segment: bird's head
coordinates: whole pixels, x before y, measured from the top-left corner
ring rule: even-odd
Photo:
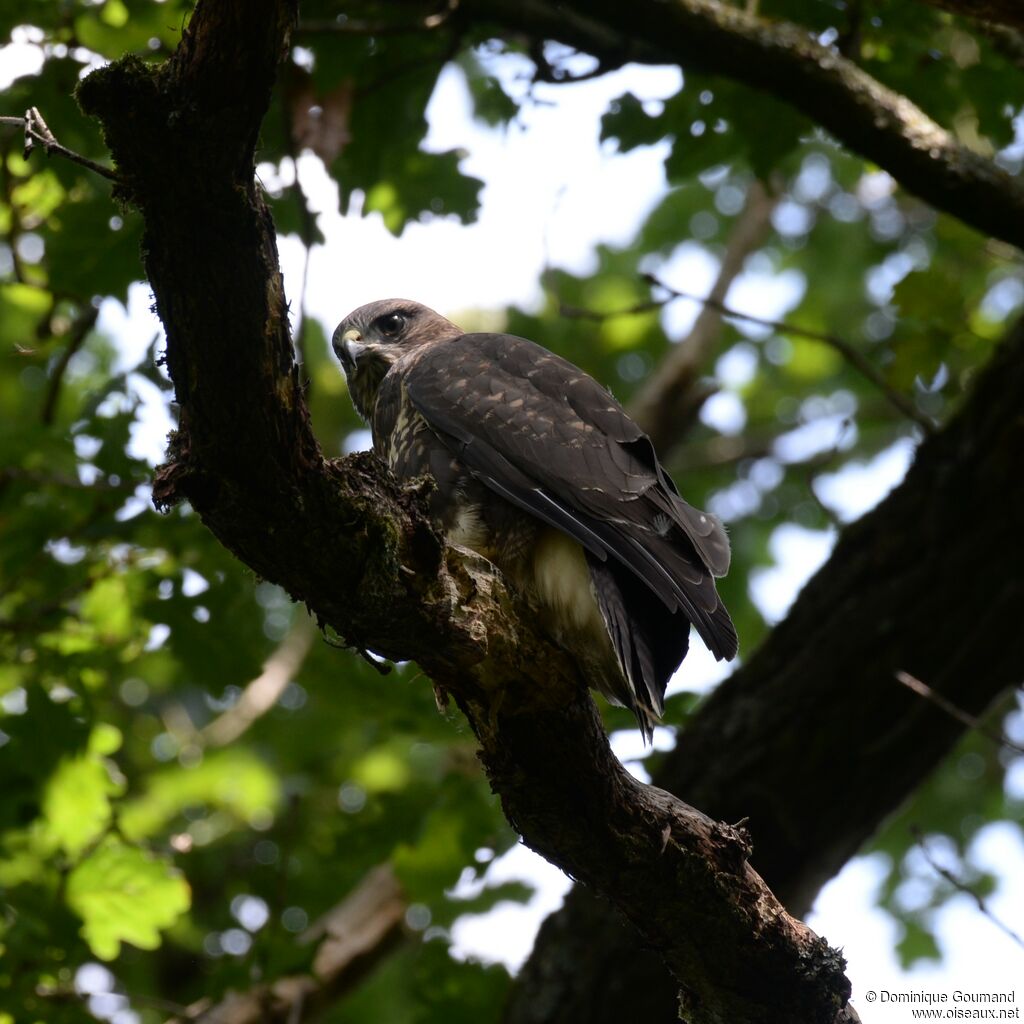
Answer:
[[[348,315],[338,326],[333,335],[332,344],[345,372],[351,397],[357,410],[365,420],[371,419],[380,383],[390,368],[399,358],[423,345],[460,336],[464,332],[449,320],[420,303],[402,299],[386,299],[363,305]]]

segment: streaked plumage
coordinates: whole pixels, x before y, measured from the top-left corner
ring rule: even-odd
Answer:
[[[496,563],[521,588],[550,611],[554,637],[579,657],[592,683],[612,700],[632,708],[646,737],[662,711],[666,683],[686,654],[691,621],[716,659],[731,659],[736,654],[736,633],[712,580],[729,568],[729,544],[720,521],[687,505],[659,463],[651,443],[605,388],[572,364],[526,339],[500,334],[466,334],[448,320],[418,303],[397,299],[371,303],[350,314],[336,329],[332,343],[344,367],[355,407],[371,426],[375,449],[401,479],[430,474],[438,484],[431,497],[431,512],[452,543],[470,547]]]

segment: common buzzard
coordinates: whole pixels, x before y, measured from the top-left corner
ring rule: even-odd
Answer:
[[[530,341],[506,334],[468,333],[420,303],[391,298],[362,306],[343,320],[334,333],[333,346],[344,368],[355,407],[372,429],[374,448],[400,479],[432,476],[431,513],[450,543],[470,547],[496,564],[515,584],[548,612],[553,637],[578,657],[590,681],[613,702],[631,708],[648,740],[661,711],[667,682],[686,654],[691,622],[716,659],[732,659],[738,647],[734,626],[716,591],[713,577],[726,574],[731,553],[722,523],[686,503],[659,462],[650,441],[607,390],[576,366]]]

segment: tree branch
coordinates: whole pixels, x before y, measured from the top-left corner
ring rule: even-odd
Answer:
[[[989,23],[1006,25],[1024,29],[1024,7],[1016,0],[923,0],[924,3],[955,14]]]
[[[995,163],[965,147],[904,96],[891,91],[847,59],[814,40],[805,28],[787,22],[771,22],[716,0],[640,0],[626,5],[613,0],[464,0],[463,11],[530,36],[556,39],[598,57],[621,63],[624,57],[649,63],[673,63],[728,77],[787,102],[822,126],[850,150],[875,162],[910,192],[984,233],[1024,248],[1024,186]]]
[[[36,146],[42,146],[48,156],[55,154],[96,173],[115,183],[119,182],[116,173],[109,168],[71,150],[59,143],[47,125],[37,108],[31,107],[22,117],[4,116],[0,117],[0,125],[18,126],[24,131],[24,154],[27,159]]]
[[[351,991],[406,938],[404,919],[409,902],[389,865],[381,865],[370,872],[350,894],[310,927],[299,941],[319,941],[310,974],[288,976],[240,992],[232,991],[217,1003],[204,998],[173,1018],[166,1024],[297,1024],[314,1019]]]
[[[970,714],[943,696],[919,679],[903,671],[899,671],[894,674],[897,681],[924,699],[931,702],[944,712],[960,722],[969,729],[976,730],[997,745],[1024,756],[1024,747],[1013,742],[1001,732],[990,728],[975,715]]]
[[[1019,414],[1019,396],[1024,388],[1024,327],[1021,321],[1010,334],[956,416],[922,444],[906,480],[870,513],[844,530],[830,559],[803,590],[789,613],[741,668],[715,691],[691,720],[679,743],[655,775],[655,783],[727,821],[747,816],[756,841],[753,861],[792,913],[803,914],[819,889],[934,769],[965,731],[965,724],[892,682],[896,671],[912,672],[948,701],[975,718],[1024,677],[1024,580],[1005,567],[1024,563],[1024,478],[1016,469],[1024,442],[1024,421]],[[530,959],[517,979],[506,1018],[508,1024],[569,1024],[580,1019],[607,1024],[637,1010],[634,994],[644,992],[643,1019],[658,1022],[675,1020],[673,987],[658,959],[638,948],[635,935],[584,891],[576,890],[545,925]]]
[[[200,2],[173,58],[157,69],[130,58],[93,73],[79,88],[83,108],[99,117],[123,181],[122,194],[144,214],[144,262],[167,333],[167,361],[182,414],[172,462],[160,472],[153,494],[160,505],[185,497],[219,539],[262,577],[279,583],[351,642],[394,658],[414,658],[465,712],[481,744],[481,756],[507,815],[530,844],[609,899],[664,956],[681,985],[692,1024],[728,1021],[797,1024],[854,1021],[841,956],[784,911],[746,861],[747,837],[629,776],[615,758],[574,658],[552,646],[533,612],[507,590],[489,563],[467,552],[442,548],[423,513],[423,496],[414,488],[403,490],[371,454],[325,462],[310,430],[287,329],[287,312],[270,218],[253,178],[254,147],[276,68],[296,16],[292,0],[207,0]]]
[[[285,637],[264,663],[262,673],[247,684],[238,699],[233,705],[203,727],[197,736],[201,743],[213,746],[223,746],[233,742],[253,725],[255,721],[276,705],[285,689],[299,671],[313,643],[315,631],[307,616],[301,612]]]
[[[693,386],[705,367],[722,333],[722,308],[732,284],[742,271],[747,258],[763,244],[768,234],[777,199],[769,194],[761,182],[753,180],[748,187],[745,204],[730,232],[716,279],[688,336],[671,349],[632,400],[629,411],[648,434],[663,459],[668,458],[698,414],[706,396],[699,391],[694,401]]]
[[[79,312],[72,323],[66,344],[49,375],[45,394],[40,413],[40,420],[45,425],[52,424],[56,415],[57,407],[65,374],[72,359],[79,350],[96,324],[99,313],[98,307],[90,305]]]
[[[927,435],[935,430],[935,422],[920,410],[908,396],[889,385],[884,376],[855,346],[843,338],[832,333],[813,330],[784,321],[776,320],[742,312],[726,306],[723,300],[712,293],[704,297],[677,290],[652,275],[646,275],[649,283],[668,294],[671,299],[681,298],[700,303],[707,309],[715,311],[722,317],[739,320],[764,326],[780,334],[788,334],[823,343],[837,352],[847,364],[874,386],[896,411],[919,426]]]
[[[701,304],[705,313],[714,314],[717,321],[723,318],[739,320],[769,328],[777,333],[801,337],[827,345],[835,350],[847,364],[876,388],[893,409],[920,427],[927,435],[935,430],[936,423],[918,408],[908,396],[889,385],[884,376],[854,345],[838,335],[806,328],[790,322],[771,319],[733,309],[719,297],[722,274],[706,297],[673,288],[652,274],[645,274],[644,278],[652,287],[668,294],[666,299],[649,299],[620,310],[601,312],[562,305],[559,311],[565,316],[601,321],[659,309],[677,298]],[[698,337],[696,350],[689,351],[690,338],[680,343],[682,350],[672,352],[667,361],[652,378],[654,385],[649,391],[645,390],[631,406],[631,412],[649,434],[660,452],[672,452],[672,438],[684,429],[686,422],[680,422],[693,405],[693,416],[709,395],[701,391],[687,398],[685,391],[694,388],[697,374],[707,355],[705,351],[712,341],[705,328]],[[673,384],[684,391],[678,398],[680,406],[671,405],[676,395],[670,389]]]
[[[979,913],[990,921],[1020,948],[1024,951],[1024,938],[1012,928],[994,915],[981,894],[970,887],[970,885],[936,860],[930,851],[927,838],[917,826],[911,829],[922,855],[930,868],[957,891],[970,897]]]

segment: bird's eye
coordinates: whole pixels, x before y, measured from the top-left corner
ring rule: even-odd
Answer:
[[[378,331],[382,336],[389,337],[393,337],[399,334],[404,327],[406,322],[406,317],[402,314],[397,312],[383,315],[375,320],[375,325]]]

